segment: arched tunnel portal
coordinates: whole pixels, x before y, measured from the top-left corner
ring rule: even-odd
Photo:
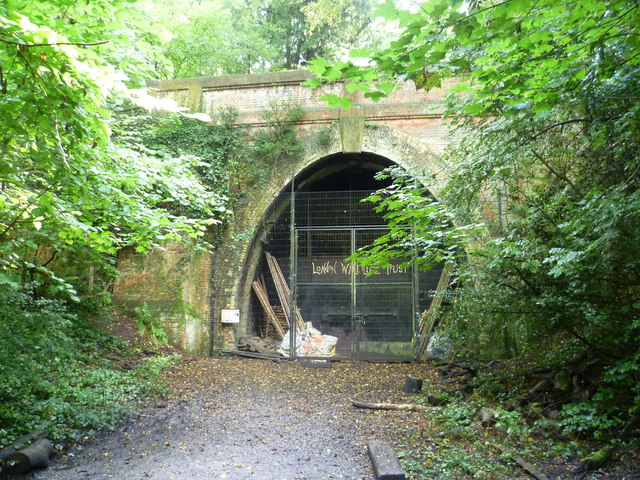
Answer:
[[[439,269],[423,272],[402,265],[401,259],[388,267],[372,272],[346,259],[359,248],[369,244],[388,231],[383,214],[376,211],[374,203],[361,201],[375,191],[388,185],[390,181],[376,178],[377,172],[396,164],[387,158],[373,153],[330,153],[300,171],[282,190],[267,209],[250,245],[244,266],[240,307],[243,333],[278,337],[278,330],[273,321],[274,314],[284,331],[297,319],[299,328],[310,323],[323,334],[337,339],[335,354],[342,357],[362,359],[413,358],[413,342],[418,315],[427,307],[430,300],[429,292],[435,289],[440,273]],[[289,297],[283,299],[282,289],[289,290]],[[265,307],[265,297],[270,305]]]

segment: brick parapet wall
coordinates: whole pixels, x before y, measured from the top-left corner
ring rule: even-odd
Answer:
[[[308,130],[310,126],[335,123],[342,115],[360,114],[364,116],[366,122],[405,131],[431,147],[436,152],[440,154],[448,142],[446,127],[442,121],[442,102],[449,88],[456,84],[456,80],[446,80],[440,88],[427,91],[416,89],[414,83],[410,81],[404,83],[387,98],[382,99],[377,103],[365,98],[361,91],[349,95],[341,83],[320,87],[313,90],[302,84],[313,76],[308,71],[290,71],[251,75],[237,75],[170,80],[150,85],[160,97],[173,99],[181,105],[188,105],[191,109],[205,112],[213,115],[223,109],[234,108],[238,110],[238,124],[255,127],[265,126],[263,112],[271,109],[272,104],[292,101],[303,107],[304,113],[298,121],[301,131]],[[350,110],[329,107],[319,99],[326,93],[346,96],[354,100]]]

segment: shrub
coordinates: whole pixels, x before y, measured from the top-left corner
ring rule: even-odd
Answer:
[[[119,366],[136,354],[128,344],[95,328],[91,323],[74,313],[61,301],[33,297],[27,289],[22,289],[8,281],[5,275],[1,274],[5,294],[0,299],[0,426],[0,448],[5,447],[21,435],[42,427],[58,446],[81,433],[114,428],[133,408],[142,397],[154,391],[153,381],[169,360],[152,361],[138,370],[126,370]]]

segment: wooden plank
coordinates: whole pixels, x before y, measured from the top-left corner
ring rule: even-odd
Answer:
[[[275,329],[280,339],[284,338],[285,332],[281,325],[268,299],[265,287],[263,285],[259,280],[255,280],[257,281],[252,282],[252,287],[258,298],[266,314],[268,319]]]
[[[290,325],[290,310],[289,305],[290,301],[282,284],[282,273],[276,260],[269,252],[265,252],[265,254],[270,272],[283,310],[288,328]]]
[[[431,304],[421,317],[419,327],[419,333],[420,343],[418,347],[418,358],[422,358],[424,354],[435,325],[443,298],[450,281],[455,264],[449,263],[444,265],[443,269],[432,300]]]
[[[546,475],[524,459],[524,458],[501,445],[493,443],[491,443],[492,446],[504,454],[510,455],[514,462],[518,464],[525,471],[538,480],[551,480]]]
[[[403,404],[381,403],[373,403],[363,402],[352,400],[351,402],[354,407],[366,409],[381,410],[411,411],[417,412],[426,411],[432,410],[432,407],[418,404]]]
[[[291,302],[290,289],[277,260],[277,259],[268,252],[265,252],[268,264],[283,309],[288,322],[290,323],[290,308]],[[305,328],[304,321],[298,308],[296,306],[295,313],[295,319],[297,328],[301,331]]]

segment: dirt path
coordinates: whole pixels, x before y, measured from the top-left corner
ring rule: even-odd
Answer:
[[[298,363],[235,358],[194,358],[168,372],[167,379],[175,393],[174,398],[145,409],[135,421],[126,428],[72,450],[70,455],[55,462],[48,470],[36,473],[31,478],[52,480],[63,479],[187,479],[274,480],[373,479],[373,473],[365,450],[368,438],[385,438],[391,429],[411,425],[411,413],[357,410],[349,405],[351,399],[374,402],[390,402],[407,401],[401,389],[407,374],[429,379],[433,373],[430,366],[404,364],[337,363],[330,368],[307,368]]]

